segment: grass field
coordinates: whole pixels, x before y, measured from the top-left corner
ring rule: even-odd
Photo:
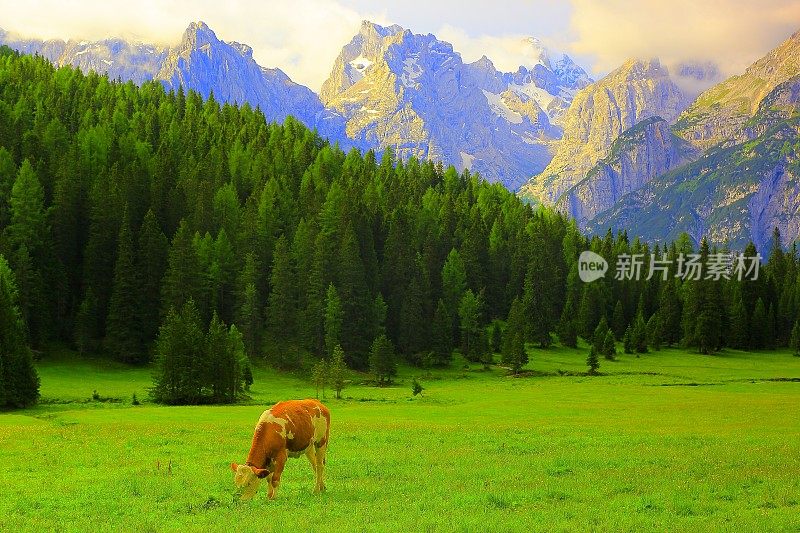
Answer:
[[[256,419],[265,407],[281,399],[308,397],[315,393],[305,380],[257,368],[251,404],[226,407],[162,407],[149,404],[131,406],[133,391],[143,400],[151,378],[148,369],[132,369],[63,355],[39,362],[43,402],[33,409],[0,414],[0,531],[514,531],[661,530],[800,531],[800,359],[785,352],[702,356],[673,349],[601,364],[601,376],[558,375],[584,371],[586,350],[531,350],[529,368],[547,375],[512,378],[500,370],[460,369],[430,372],[404,368],[395,388],[347,387],[344,400],[326,399],[333,415],[325,494],[313,496],[313,473],[305,458],[289,461],[276,501],[268,501],[264,487],[250,503],[234,500],[230,462],[245,460]],[[421,397],[412,397],[409,384],[415,374],[426,388]],[[102,397],[120,398],[122,402],[90,402],[94,389]]]

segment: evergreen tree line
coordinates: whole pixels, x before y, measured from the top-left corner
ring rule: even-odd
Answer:
[[[550,346],[555,331],[562,344],[574,345],[579,335],[589,339],[604,316],[617,340],[645,332],[646,345],[683,343],[708,353],[726,345],[751,349],[788,345],[798,309],[797,253],[774,248],[758,282],[602,281],[584,285],[577,279],[577,256],[583,250],[592,248],[612,261],[615,255],[649,248],[623,234],[588,239],[566,218],[549,210],[527,206],[500,185],[425,160],[396,161],[390,152],[343,152],[290,118],[282,125],[268,123],[258,108],[217,103],[212,94],[205,102],[196,92],[166,92],[160,83],[121,83],[4,49],[0,53],[0,253],[8,260],[16,285],[16,309],[27,341],[35,348],[51,341],[70,343],[82,351],[98,351],[125,362],[142,364],[156,358],[163,367],[183,331],[192,331],[195,349],[226,333],[242,342],[219,357],[239,361],[239,351],[289,369],[310,360],[330,359],[338,346],[351,369],[375,369],[377,380],[390,380],[398,356],[413,365],[447,366],[456,347],[470,360],[490,362],[493,351],[501,350],[504,362],[517,369],[526,363],[525,343]],[[223,387],[203,378],[180,393],[182,401],[224,397],[241,388],[242,374]],[[686,236],[665,248],[670,255],[692,248]],[[201,366],[195,353],[181,364]]]

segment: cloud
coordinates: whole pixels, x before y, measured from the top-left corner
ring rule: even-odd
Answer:
[[[707,0],[700,2],[693,0],[614,0],[599,2],[592,0],[573,0],[571,28],[577,38],[570,48],[577,53],[593,57],[595,75],[613,70],[629,57],[658,57],[669,66],[684,61],[714,61],[725,75],[740,73],[749,65],[785,39],[800,27],[800,3],[795,0]]]
[[[255,60],[265,67],[279,67],[296,81],[318,91],[327,76],[340,50],[357,33],[362,17],[384,22],[382,15],[357,12],[332,0],[274,0],[255,2],[237,0],[226,2],[211,0],[179,0],[171,3],[149,0],[134,2],[115,0],[103,2],[72,2],[35,0],[27,2],[0,0],[0,18],[4,29],[26,36],[49,38],[99,39],[116,36],[163,44],[177,44],[189,22],[200,20],[206,22],[222,40],[242,42],[253,47]]]
[[[534,46],[527,40],[530,36],[521,34],[507,35],[480,35],[476,37],[470,36],[464,30],[448,25],[444,25],[435,33],[439,39],[449,42],[453,45],[455,50],[461,54],[464,61],[468,63],[478,60],[481,56],[485,55],[491,59],[495,67],[502,72],[514,72],[521,66],[531,67],[537,63],[539,55]],[[551,52],[551,57],[555,57],[557,44],[552,39],[542,38],[542,44]]]

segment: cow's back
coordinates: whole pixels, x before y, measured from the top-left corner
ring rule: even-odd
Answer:
[[[327,443],[330,414],[328,409],[319,401],[311,399],[291,400],[277,403],[269,410],[274,417],[286,420],[286,444],[288,452],[300,452],[312,445],[321,446]]]

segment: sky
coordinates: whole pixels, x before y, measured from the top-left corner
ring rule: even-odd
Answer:
[[[553,49],[567,53],[597,78],[603,76],[631,57],[658,57],[669,66],[684,61],[714,61],[724,75],[737,74],[800,28],[800,3],[796,0],[488,0],[405,0],[399,3],[376,0],[235,0],[117,1],[0,0],[0,28],[26,37],[92,39],[118,36],[167,45],[177,43],[189,22],[201,20],[208,24],[222,40],[243,42],[254,48],[254,58],[263,66],[280,68],[296,81],[319,91],[343,45],[350,41],[363,19],[382,24],[396,23],[416,33],[431,33],[451,43],[467,62],[487,55],[501,71],[510,71],[532,63],[520,41],[527,36],[534,36]]]

